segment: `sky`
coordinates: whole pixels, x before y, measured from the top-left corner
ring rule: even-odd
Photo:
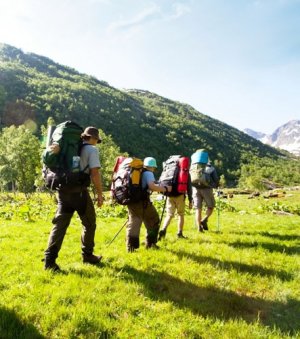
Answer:
[[[150,91],[173,100],[189,104],[202,113],[226,123],[241,130],[248,128],[269,134],[290,120],[300,120],[300,0],[115,0],[0,0],[0,42],[20,48],[25,52],[36,53],[107,82],[118,89],[138,89]]]

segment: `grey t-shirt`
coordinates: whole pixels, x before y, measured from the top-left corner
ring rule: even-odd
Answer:
[[[89,173],[90,168],[100,168],[101,166],[99,156],[99,152],[97,148],[95,146],[87,144],[84,144],[81,151],[80,160],[80,169],[83,170],[85,169],[84,173]],[[89,166],[86,168],[87,164]]]

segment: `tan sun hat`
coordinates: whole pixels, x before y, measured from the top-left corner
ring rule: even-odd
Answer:
[[[99,132],[97,128],[93,127],[89,126],[91,127],[86,127],[86,128],[82,134],[81,133],[81,137],[88,136],[88,137],[92,137],[96,139],[98,139],[97,143],[101,143],[102,141],[102,140],[99,135]]]

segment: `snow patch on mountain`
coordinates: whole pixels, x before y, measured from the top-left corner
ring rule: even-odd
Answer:
[[[276,129],[270,136],[264,133],[251,130],[252,129],[245,129],[244,132],[256,139],[264,143],[264,144],[268,144],[274,147],[286,150],[296,155],[300,156],[300,120],[292,120]]]

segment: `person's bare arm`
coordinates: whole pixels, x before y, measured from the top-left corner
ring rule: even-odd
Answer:
[[[148,188],[152,191],[154,191],[164,193],[171,192],[172,188],[172,186],[164,186],[156,184],[154,183],[156,182],[151,182],[148,184]]]
[[[98,207],[101,207],[103,203],[103,192],[102,187],[101,170],[98,168],[91,168],[90,170],[90,174],[91,180],[95,188],[97,195],[97,203]]]

